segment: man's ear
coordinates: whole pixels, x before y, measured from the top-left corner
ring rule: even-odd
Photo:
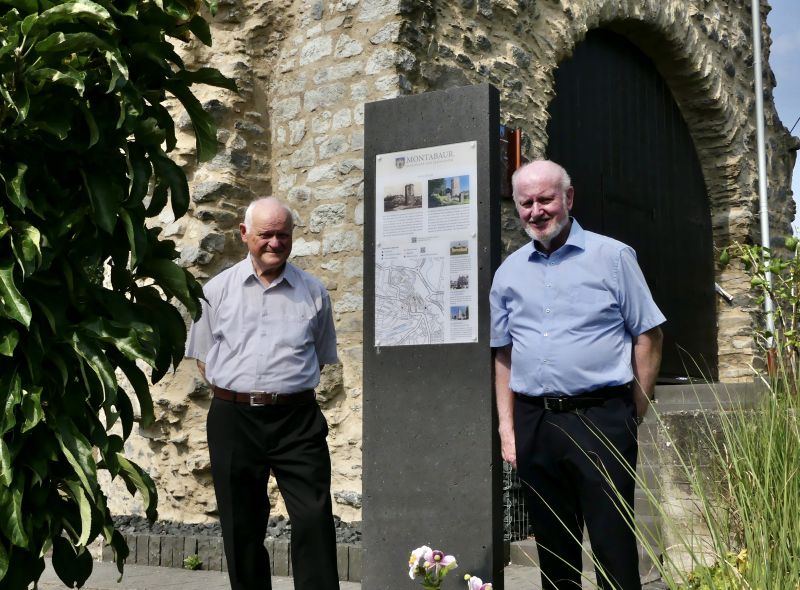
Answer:
[[[574,192],[574,188],[571,186],[567,188],[566,194],[566,198],[567,210],[571,210],[573,206]]]
[[[241,238],[243,242],[246,242],[247,229],[244,223],[240,223],[239,226]]]

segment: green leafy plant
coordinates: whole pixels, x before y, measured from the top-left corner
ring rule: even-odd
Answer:
[[[196,554],[185,557],[183,561],[183,568],[189,570],[198,570],[202,569],[203,562],[197,554]]]
[[[54,569],[67,586],[81,585],[91,573],[92,561],[86,546],[100,535],[112,546],[120,573],[128,552],[123,536],[115,529],[96,475],[100,468],[123,480],[131,493],[140,493],[149,518],[156,518],[156,492],[151,478],[122,452],[134,422],[132,404],[117,378],[123,375],[138,397],[143,425],[154,419],[145,364],[154,383],[183,356],[185,322],[170,300],[176,299],[196,318],[202,289],[189,273],[172,262],[178,256],[173,243],[159,238],[159,229],[147,227],[146,220],[170,205],[177,219],[187,211],[190,195],[184,171],[167,155],[176,145],[174,123],[163,102],[169,95],[180,100],[193,122],[199,160],[211,158],[217,149],[215,126],[189,88],[197,82],[235,90],[234,83],[211,68],[188,71],[169,39],[188,40],[192,35],[210,45],[210,31],[195,0],[0,0],[0,589],[23,589],[41,576],[45,555],[51,547]],[[111,433],[117,423],[121,434]]]
[[[720,262],[724,266],[738,259],[750,276],[750,284],[756,305],[762,306],[768,297],[772,302],[773,308],[774,329],[770,330],[763,324],[754,328],[754,336],[758,345],[767,351],[770,370],[774,375],[777,362],[783,364],[781,376],[797,383],[800,376],[800,294],[800,241],[793,236],[785,239],[785,252],[779,254],[766,247],[755,245],[748,245],[736,242],[722,252]],[[779,357],[775,356],[777,351],[781,353]]]

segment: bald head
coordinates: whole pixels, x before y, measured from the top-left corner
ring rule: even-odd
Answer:
[[[544,183],[551,185],[558,185],[565,197],[567,192],[571,185],[571,180],[568,174],[564,168],[555,162],[548,160],[535,160],[522,166],[515,171],[512,176],[512,188],[514,200],[518,202],[519,186],[521,183],[534,181]]]
[[[283,212],[288,215],[290,225],[290,229],[293,229],[293,215],[291,209],[284,202],[274,196],[269,196],[253,200],[246,209],[243,222],[248,233],[252,231],[254,214],[258,209],[258,212],[271,213],[279,213]]]

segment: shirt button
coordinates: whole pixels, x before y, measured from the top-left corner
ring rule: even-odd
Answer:
[[[551,283],[546,283],[545,286],[549,288],[550,286],[551,288]]]
[[[549,314],[551,310],[549,309],[551,308],[547,308],[546,307],[545,312]]]
[[[551,266],[555,265],[555,262],[549,262],[550,267]]]
[[[547,332],[546,332],[542,335],[545,337],[546,337],[550,334]]]

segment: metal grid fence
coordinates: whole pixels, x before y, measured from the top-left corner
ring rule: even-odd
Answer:
[[[509,463],[503,462],[503,525],[505,541],[515,541],[528,538],[531,534],[529,519],[525,504],[524,491],[515,471]]]

